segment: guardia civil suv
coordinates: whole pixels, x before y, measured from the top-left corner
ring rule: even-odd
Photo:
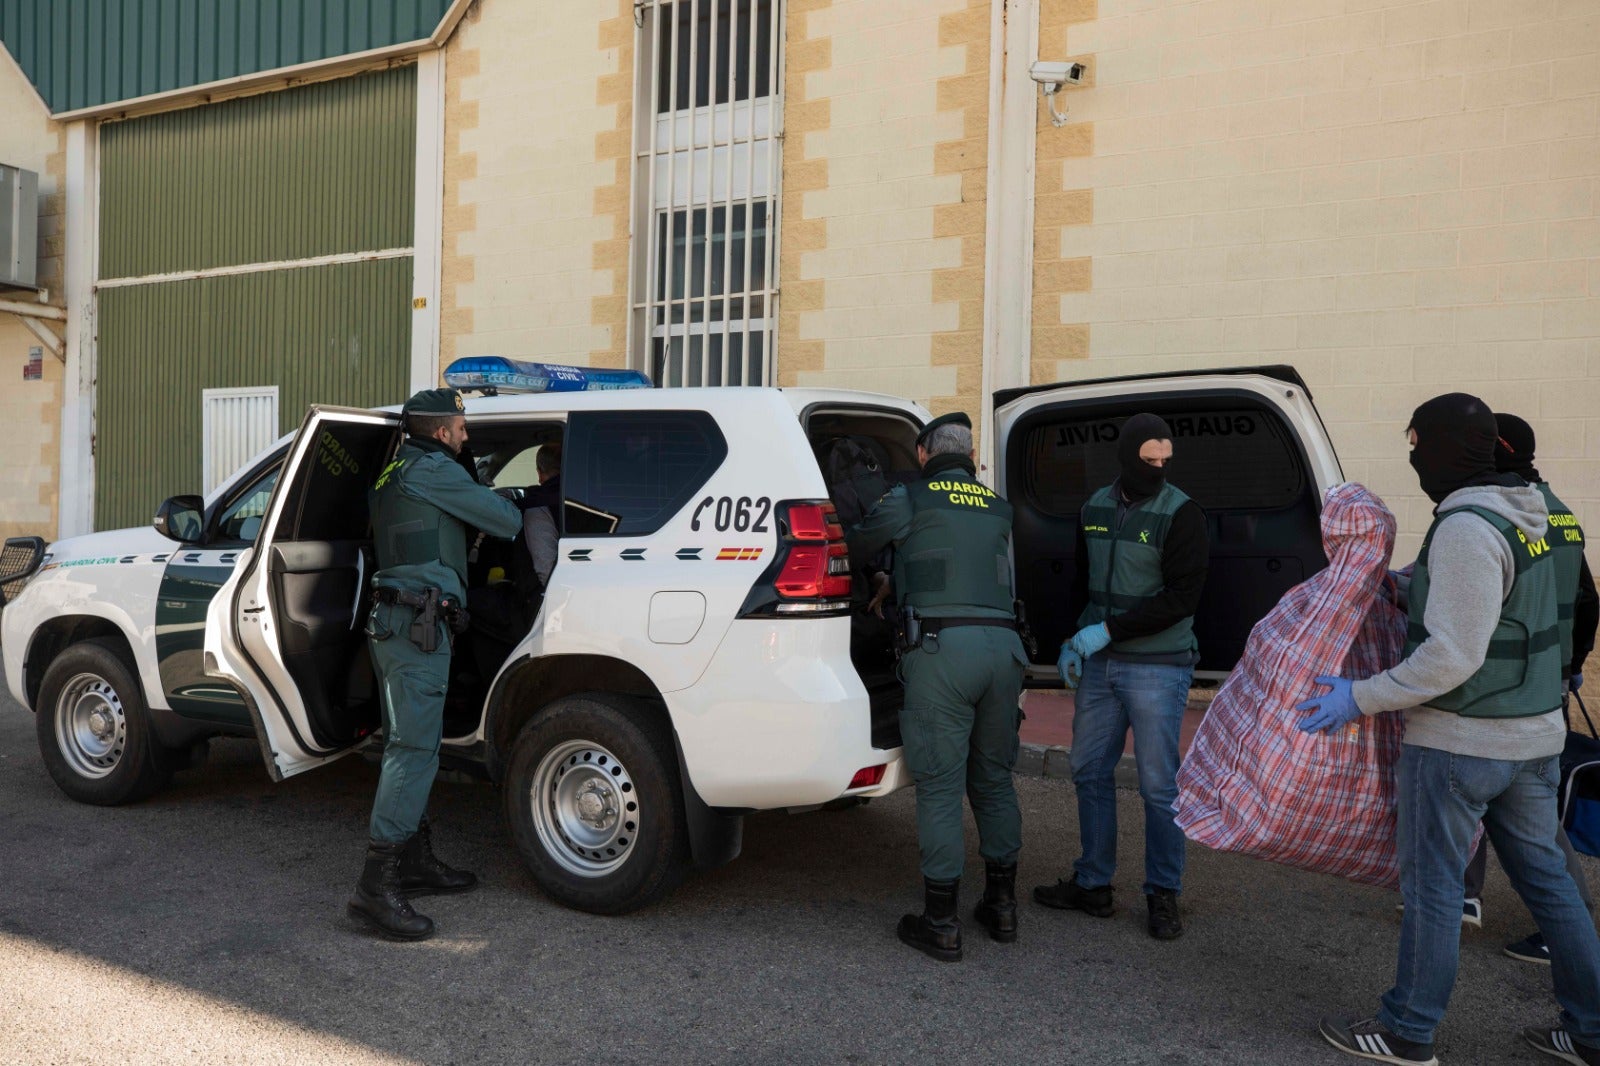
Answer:
[[[499,784],[512,839],[542,889],[560,902],[597,913],[626,913],[666,894],[686,872],[737,856],[744,813],[885,795],[909,783],[897,727],[901,696],[887,624],[870,612],[861,562],[848,559],[833,498],[908,476],[925,409],[892,396],[802,388],[598,389],[605,376],[483,358],[452,365],[447,381],[499,389],[468,395],[470,464],[479,480],[500,488],[532,485],[538,449],[562,445],[559,561],[542,588],[517,543],[474,538],[468,602],[497,602],[496,626],[474,624],[455,649],[441,759]],[[102,532],[55,542],[12,540],[0,568],[0,650],[11,695],[34,713],[43,761],[60,789],[81,802],[114,806],[149,795],[202,755],[209,737],[254,737],[269,775],[279,781],[380,741],[381,712],[363,631],[373,559],[365,490],[399,442],[398,411],[313,407],[301,427],[209,493],[160,502],[152,527]],[[1196,620],[1205,670],[1230,668],[1253,624],[1285,590],[1323,565],[1316,523],[1321,491],[1341,476],[1304,384],[1287,367],[1021,389],[995,397],[995,481],[1016,507],[1015,576],[1042,648],[1032,682],[1056,685],[1053,656],[1078,608],[1067,601],[1077,507],[1114,474],[1116,427],[1135,409],[1164,414],[1178,437],[1174,479],[1205,506],[1212,525],[1212,579]]]

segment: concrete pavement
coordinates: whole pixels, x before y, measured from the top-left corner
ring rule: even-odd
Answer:
[[[1397,925],[1392,894],[1191,847],[1188,936],[1167,945],[1146,938],[1138,889],[1138,796],[1122,794],[1123,857],[1117,917],[1106,921],[1024,905],[1021,943],[1004,947],[970,934],[966,962],[942,966],[904,949],[893,936],[895,918],[919,899],[910,791],[856,810],[751,817],[741,859],[688,882],[664,903],[640,914],[608,920],[564,910],[541,897],[511,850],[492,787],[442,782],[433,807],[441,853],[480,872],[487,886],[470,896],[424,901],[443,933],[426,944],[395,945],[354,933],[342,910],[359,865],[376,768],[355,757],[280,785],[269,784],[252,743],[215,743],[211,760],[150,802],[104,810],[71,803],[51,785],[36,752],[30,714],[0,700],[0,988],[5,989],[0,1063],[328,1062],[521,1063],[544,1062],[1028,1062],[1118,1064],[1334,1064],[1345,1061],[1314,1033],[1322,1012],[1370,1012],[1393,970]],[[1526,914],[1495,869],[1487,893],[1487,928],[1467,936],[1458,991],[1438,1047],[1445,1064],[1537,1063],[1515,1040],[1516,1027],[1554,1019],[1548,971],[1502,958],[1499,945],[1528,931]],[[1077,841],[1070,782],[1020,777],[1025,826],[1022,888],[1058,877]],[[981,871],[969,825],[968,909]]]

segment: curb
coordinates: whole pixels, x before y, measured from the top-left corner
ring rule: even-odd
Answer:
[[[1013,772],[1018,775],[1045,778],[1071,780],[1070,748],[1057,745],[1043,745],[1024,742],[1020,744],[1018,757]],[[1115,780],[1117,788],[1138,789],[1138,778],[1134,757],[1126,753],[1121,756],[1115,771]]]

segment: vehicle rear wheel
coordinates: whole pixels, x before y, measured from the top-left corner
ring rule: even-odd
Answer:
[[[661,713],[638,701],[605,693],[565,697],[541,711],[524,726],[512,747],[505,783],[507,817],[516,847],[542,889],[553,898],[576,909],[599,914],[620,914],[638,909],[663,896],[675,886],[686,864],[687,833],[672,738]]]
[[[109,806],[140,800],[163,787],[171,777],[165,752],[154,736],[140,687],[126,663],[108,641],[91,640],[71,645],[52,662],[41,684],[36,717],[36,735],[47,771],[61,790],[79,802]]]

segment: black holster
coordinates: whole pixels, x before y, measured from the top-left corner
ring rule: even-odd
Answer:
[[[897,659],[920,647],[922,641],[922,632],[921,617],[912,606],[903,606],[892,614],[891,625]]]
[[[1025,652],[1030,660],[1037,659],[1038,648],[1036,639],[1027,621],[1025,601],[1015,598],[1013,606],[1017,632],[1023,644]]]
[[[375,603],[399,605],[412,608],[417,612],[409,626],[408,637],[424,654],[431,654],[439,648],[439,622],[446,622],[454,634],[464,631],[468,620],[467,612],[436,587],[429,587],[419,593],[379,586],[374,592]]]

